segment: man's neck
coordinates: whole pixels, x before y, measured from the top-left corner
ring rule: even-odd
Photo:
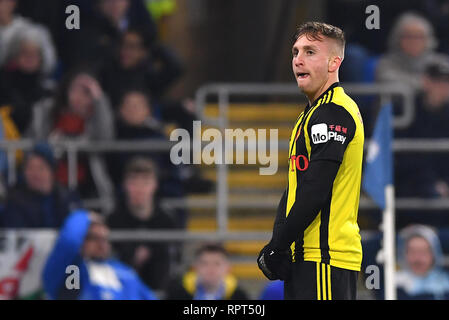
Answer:
[[[330,86],[336,82],[339,82],[338,76],[332,76],[334,77],[329,77],[327,81],[317,90],[315,92],[309,93],[305,93],[306,97],[307,96],[309,103],[310,106],[312,106],[315,102]]]
[[[208,294],[217,294],[218,292],[221,288],[221,282],[217,284],[206,284],[208,285],[202,284],[204,291]]]
[[[134,216],[142,220],[147,220],[152,216],[154,207],[153,204],[153,202],[150,202],[145,205],[140,207],[131,207],[130,210]]]

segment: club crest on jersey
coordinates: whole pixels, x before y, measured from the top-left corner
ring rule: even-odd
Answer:
[[[311,131],[312,142],[315,144],[319,144],[328,142],[328,141],[332,140],[340,142],[344,145],[346,138],[342,133],[347,133],[347,128],[336,125],[331,125],[329,126],[325,123],[319,123],[321,124],[316,124],[312,126]]]

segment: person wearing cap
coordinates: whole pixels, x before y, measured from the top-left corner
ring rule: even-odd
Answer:
[[[424,225],[410,225],[401,231],[399,235],[399,246],[398,250],[400,270],[396,273],[396,281],[399,300],[410,299],[428,300],[449,299],[449,275],[443,268],[443,256],[440,241],[437,235],[433,229]]]
[[[22,172],[23,180],[19,179],[19,183],[8,191],[6,198],[5,208],[0,216],[0,226],[7,228],[59,228],[70,211],[80,206],[79,198],[74,192],[70,192],[55,182],[55,161],[52,150],[47,144],[39,143],[31,151],[26,154]]]

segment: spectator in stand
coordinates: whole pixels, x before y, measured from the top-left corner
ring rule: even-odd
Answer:
[[[56,64],[56,54],[52,38],[48,30],[44,27],[20,16],[14,15],[14,11],[17,4],[17,0],[2,0],[0,3],[0,66],[3,66],[7,61],[8,56],[11,51],[11,47],[21,35],[23,33],[28,34],[32,32],[35,41],[40,44],[39,47],[41,48],[42,70],[45,74],[50,74],[53,70]]]
[[[52,150],[47,144],[39,143],[26,156],[23,169],[24,183],[17,186],[8,191],[5,206],[3,213],[1,225],[7,228],[59,228],[71,210],[80,206],[79,197],[73,192],[69,192],[55,181],[55,161]]]
[[[155,44],[148,32],[144,29],[135,27],[130,27],[123,35],[118,53],[112,62],[106,65],[101,72],[101,81],[114,106],[119,106],[123,97],[129,91],[134,91],[137,87],[140,91],[144,91],[151,97],[152,111],[153,117],[158,120],[168,123],[174,123],[192,133],[192,122],[197,119],[194,113],[193,103],[187,99],[183,101],[169,100],[162,98],[169,88],[182,73],[182,66],[178,59],[171,50],[159,44]]]
[[[180,62],[171,50],[159,44],[155,44],[147,30],[140,28],[132,27],[123,33],[120,43],[118,54],[110,64],[106,66],[102,73],[102,82],[106,91],[110,95],[113,105],[117,103],[119,97],[131,87],[139,87],[146,88],[153,97],[159,99],[166,92],[168,88],[182,73],[182,67]]]
[[[152,101],[145,91],[138,89],[134,89],[125,93],[122,99],[118,112],[118,119],[116,123],[117,133],[117,137],[120,139],[166,139],[163,129],[163,124],[156,119],[153,114],[153,108]]]
[[[154,117],[153,103],[148,94],[144,91],[140,89],[132,89],[124,94],[117,114],[116,127],[117,139],[130,141],[134,140],[153,139],[168,142],[168,138],[165,136],[163,124]],[[128,161],[133,157],[138,155],[142,155],[153,158],[157,163],[162,172],[158,172],[164,180],[166,175],[170,175],[179,171],[176,167],[171,164],[168,152],[139,151],[139,152],[112,154],[109,163],[111,175],[116,184],[121,183],[123,169]]]
[[[55,245],[48,258],[43,271],[43,283],[45,291],[49,298],[54,299],[106,300],[153,300],[157,299],[154,293],[143,283],[134,270],[117,260],[110,257],[111,247],[109,240],[109,230],[100,215],[82,210],[77,210],[70,214],[60,231]],[[71,290],[65,286],[68,275],[65,270],[71,265],[79,267],[79,290]]]
[[[68,75],[61,83],[54,100],[47,100],[35,107],[31,132],[31,136],[37,139],[49,139],[53,141],[71,140],[84,141],[111,141],[115,135],[114,131],[113,114],[110,107],[109,102],[100,85],[91,72],[82,69],[78,69]],[[78,165],[78,185],[83,197],[94,194],[92,179],[97,182],[101,180],[107,186],[105,192],[111,193],[109,185],[111,184],[101,157],[93,154],[89,156],[80,155]],[[60,160],[57,167],[57,176],[59,181],[64,184],[68,183],[67,161]],[[91,170],[92,165],[99,169]]]
[[[382,82],[395,82],[404,84],[417,91],[421,86],[421,77],[428,62],[444,59],[443,56],[435,52],[437,45],[437,39],[435,38],[433,28],[429,21],[418,15],[411,13],[405,13],[399,17],[390,34],[389,41],[389,49],[388,53],[381,57],[376,72],[376,80]]]
[[[124,196],[120,197],[120,200],[115,210],[108,218],[108,225],[112,229],[156,230],[163,229],[167,230],[176,228],[176,223],[171,214],[162,209],[158,200],[156,193],[158,186],[157,169],[153,161],[145,158],[134,158],[127,165],[124,178],[123,185]],[[136,270],[143,281],[149,286],[154,289],[164,289],[170,274],[171,267],[171,263],[173,259],[173,247],[166,243],[162,242],[126,242],[124,243],[117,243],[114,247],[120,259],[130,265]]]
[[[193,270],[183,275],[182,279],[174,279],[169,286],[166,298],[180,300],[244,300],[248,299],[246,292],[238,285],[238,281],[230,272],[230,263],[228,253],[223,246],[216,244],[207,244],[200,247],[195,254],[195,261],[193,266]]]
[[[158,175],[160,179],[160,184],[159,193],[161,197],[173,197],[180,198],[185,196],[186,189],[185,186],[189,185],[189,189],[196,190],[200,187],[210,187],[210,181],[200,179],[198,171],[195,171],[187,165],[174,165],[171,161],[169,151],[149,151],[144,151],[121,153],[111,153],[108,157],[108,164],[110,175],[116,185],[121,183],[123,179],[122,173],[126,164],[132,157],[139,156],[151,157],[156,163],[158,167]],[[164,126],[154,115],[154,101],[143,89],[135,88],[125,93],[122,99],[117,115],[116,128],[118,140],[136,141],[146,139],[159,140],[164,143],[169,141],[164,132]],[[180,222],[180,226],[184,226],[187,218],[187,214],[186,210],[179,207],[176,211],[177,220]],[[186,178],[190,172],[191,176],[189,180],[185,179]]]
[[[49,96],[52,86],[51,82],[46,76],[44,71],[43,56],[45,42],[40,39],[36,30],[32,28],[26,28],[17,33],[16,37],[10,41],[10,50],[6,57],[6,62],[0,71],[0,104],[11,106],[12,111],[11,116],[19,131],[23,136],[29,128],[29,127],[34,106],[41,100]]]
[[[67,75],[67,76],[61,83],[54,100],[50,103],[43,104],[39,106],[39,112],[36,111],[33,126],[33,136],[39,139],[46,138],[57,139],[58,137],[75,138],[91,140],[110,140],[114,138],[114,133],[113,114],[108,100],[94,74],[87,69],[77,69]]]
[[[447,138],[449,135],[449,129],[447,125],[449,122],[449,57],[444,61],[433,62],[427,65],[422,81],[422,91],[418,96],[415,103],[416,107],[415,120],[407,129],[395,132],[396,136],[410,138]],[[410,158],[410,154],[396,155],[396,180],[398,183],[396,187],[397,191],[400,196],[420,196],[437,198],[440,197],[449,198],[449,171],[447,168],[448,157],[443,154],[429,154],[415,154]],[[426,162],[426,167],[421,165]]]
[[[148,31],[151,39],[154,40],[157,34],[156,27],[150,15],[146,10],[141,0],[96,0],[92,2],[92,7],[91,19],[86,20],[81,29],[76,32],[65,31],[62,37],[61,44],[62,57],[66,67],[72,67],[84,62],[89,61],[94,66],[112,63],[113,57],[117,51],[121,36],[129,28],[137,26]]]
[[[400,240],[398,253],[401,269],[396,275],[398,298],[407,300],[411,299],[430,300],[449,299],[449,274],[442,268],[443,258],[440,241],[435,232],[429,227],[422,225],[412,225],[402,230],[400,234]]]

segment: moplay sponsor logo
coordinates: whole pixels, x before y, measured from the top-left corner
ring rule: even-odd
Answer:
[[[312,126],[311,131],[312,136],[312,140],[314,144],[325,143],[329,140],[327,124],[323,123],[319,124],[317,124]]]
[[[340,125],[331,125],[329,126],[325,123],[321,123],[319,124],[313,125],[311,129],[312,141],[315,144],[319,144],[328,142],[329,140],[333,140],[344,144],[346,138],[345,134],[347,133],[347,128]]]

